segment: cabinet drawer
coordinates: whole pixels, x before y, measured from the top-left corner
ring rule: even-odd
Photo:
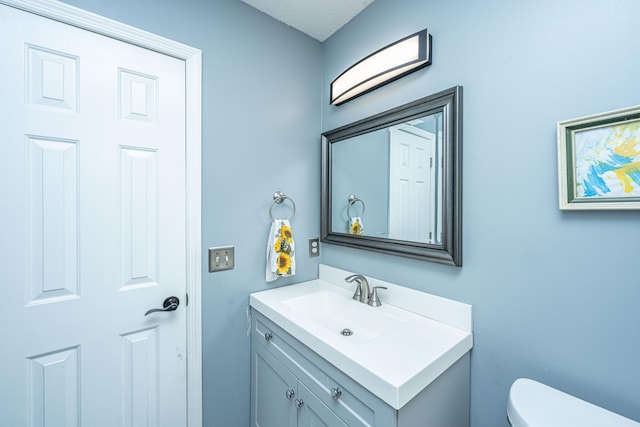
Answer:
[[[374,395],[341,371],[300,342],[273,322],[253,308],[252,313],[252,335],[306,386],[313,393],[332,411],[337,414],[349,427],[368,426],[387,427],[395,425],[395,411]]]

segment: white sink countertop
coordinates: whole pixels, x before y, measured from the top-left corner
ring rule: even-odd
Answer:
[[[352,299],[355,283],[344,283],[344,278],[355,273],[320,264],[319,279],[250,294],[250,305],[394,408],[400,409],[441,374],[469,351],[473,347],[471,306],[365,276],[371,286],[387,286],[388,290],[380,289],[378,294],[383,306],[372,307]],[[344,327],[353,330],[353,336],[343,336],[340,332]]]

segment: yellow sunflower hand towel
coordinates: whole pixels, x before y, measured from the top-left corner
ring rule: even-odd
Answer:
[[[295,246],[290,225],[288,220],[274,220],[271,225],[268,243],[266,259],[266,281],[270,282],[275,280],[279,277],[292,276],[295,274]]]
[[[350,216],[348,228],[349,227],[348,233],[354,235],[362,235],[364,230],[364,229],[361,217],[351,217]]]

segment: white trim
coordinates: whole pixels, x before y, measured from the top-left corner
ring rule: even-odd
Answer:
[[[201,136],[202,58],[200,50],[57,1],[51,0],[0,0],[0,3],[52,19],[183,60],[186,67],[186,168],[187,266],[186,288],[189,296],[189,302],[187,314],[187,348],[188,358],[187,387],[188,427],[202,427],[202,352],[201,339],[202,317],[201,294]]]

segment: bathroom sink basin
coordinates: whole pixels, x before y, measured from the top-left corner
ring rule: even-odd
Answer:
[[[379,307],[375,308],[354,300],[343,293],[339,293],[326,290],[322,290],[283,300],[282,303],[293,311],[327,329],[328,333],[338,334],[350,343],[358,345],[368,342],[402,325],[408,321],[406,317],[390,314]]]
[[[345,282],[345,278],[354,273],[321,264],[319,279],[271,289],[250,294],[249,302],[252,309],[256,310],[395,409],[402,407],[469,351],[473,346],[471,306],[373,278],[367,278],[371,287],[382,286],[387,288],[380,296],[381,306],[373,307],[352,299],[354,292],[354,284]],[[352,334],[342,333],[347,328]]]

